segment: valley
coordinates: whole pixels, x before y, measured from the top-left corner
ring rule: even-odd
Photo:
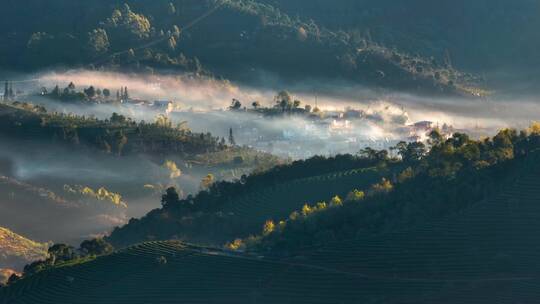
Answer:
[[[538,303],[540,187],[540,126],[538,32],[540,4],[528,0],[412,1],[380,0],[167,0],[23,1],[5,0],[2,6],[0,45],[0,304],[39,303],[371,303],[376,304],[431,303]]]

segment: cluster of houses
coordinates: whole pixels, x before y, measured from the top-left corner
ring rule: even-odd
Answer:
[[[271,128],[265,128],[263,123],[250,122],[241,124],[235,127],[236,138],[243,144],[278,155],[296,159],[308,157],[317,154],[331,155],[341,153],[355,153],[364,148],[369,147],[376,149],[387,149],[395,145],[400,141],[425,141],[432,130],[437,129],[444,135],[450,136],[454,131],[452,127],[445,124],[441,126],[431,121],[421,121],[410,124],[388,124],[371,117],[362,111],[350,109],[342,112],[324,112],[324,118],[318,119],[296,119],[294,123],[277,123]],[[259,117],[255,120],[270,120],[271,118]]]

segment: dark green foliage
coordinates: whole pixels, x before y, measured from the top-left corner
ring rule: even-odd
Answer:
[[[90,52],[96,57],[105,53],[109,50],[110,44],[107,32],[103,29],[95,29],[88,33],[88,47]]]
[[[71,246],[64,244],[55,244],[48,249],[48,253],[50,257],[53,261],[53,264],[61,262],[70,260],[76,257],[77,255],[74,248]]]
[[[114,247],[109,243],[102,238],[95,238],[97,239],[87,240],[83,241],[80,246],[80,251],[85,255],[93,255],[97,256],[109,254],[113,252],[114,251]]]
[[[115,100],[111,98],[111,91],[106,88],[97,88],[93,86],[79,90],[76,89],[75,85],[71,82],[68,86],[62,89],[57,84],[49,93],[46,88],[42,88],[42,92],[39,96],[48,98],[64,102],[75,103],[116,103],[130,99],[127,93],[127,88],[122,89],[122,94],[118,93]]]
[[[307,5],[304,0],[259,0],[259,2],[270,4],[292,16],[299,15],[307,19],[313,19],[318,24],[334,30],[343,29],[352,37],[368,42],[374,41],[412,53],[419,53],[426,57],[434,57],[431,63],[440,66],[450,66],[454,64],[461,67],[487,69],[505,66],[514,66],[530,67],[531,62],[539,63],[537,29],[540,25],[534,15],[540,9],[539,2],[524,0],[511,1],[501,0],[469,0],[443,1],[415,0],[404,2],[397,2],[393,0],[338,0],[334,1],[314,0]],[[435,79],[441,77],[440,73],[434,75]]]
[[[55,244],[48,249],[48,258],[43,261],[37,261],[25,266],[24,269],[24,275],[31,275],[60,264],[79,258],[78,252],[71,246],[64,244]]]
[[[174,187],[170,187],[166,189],[166,194],[162,195],[161,202],[164,208],[166,208],[180,203],[180,201],[179,196],[177,191]]]
[[[83,145],[107,153],[122,155],[133,153],[142,153],[164,155],[176,154],[193,157],[198,154],[221,151],[227,148],[220,144],[218,139],[209,134],[197,134],[185,129],[178,129],[171,126],[154,123],[136,122],[114,112],[110,119],[104,121],[89,117],[44,112],[41,108],[27,104],[15,102],[14,106],[0,105],[0,131],[3,135],[20,139],[29,137],[35,140],[48,141],[55,141],[67,144]],[[74,85],[65,89],[71,91]]]
[[[23,276],[25,277],[30,276],[45,270],[69,264],[75,263],[84,259],[110,254],[114,251],[114,247],[102,238],[98,238],[94,239],[83,241],[78,249],[65,244],[55,244],[48,249],[48,258],[42,261],[36,261],[25,266]]]
[[[402,162],[410,167],[386,182],[391,191],[381,191],[381,185],[375,185],[369,189],[364,189],[368,194],[365,200],[359,202],[347,201],[342,208],[332,208],[293,220],[287,221],[286,227],[279,232],[267,235],[259,242],[255,242],[252,249],[259,250],[289,251],[298,248],[340,240],[353,239],[413,227],[463,211],[478,202],[494,196],[502,191],[525,171],[533,161],[528,154],[537,155],[539,135],[534,133],[527,135],[523,131],[520,135],[514,130],[507,129],[501,131],[491,139],[480,141],[471,140],[466,134],[456,133],[446,141],[436,130],[430,134],[431,150],[426,154],[424,145],[399,143],[396,148],[403,157]],[[368,150],[367,157],[376,158],[376,151]]]
[[[300,169],[304,166],[318,168],[318,172],[362,164],[375,164],[380,171],[385,165],[399,170],[382,171],[393,177],[376,184],[362,186],[368,193],[365,197],[358,191],[346,201],[334,197],[331,204],[317,212],[307,212],[282,225],[267,220],[264,237],[250,241],[259,250],[255,255],[228,253],[218,249],[196,247],[174,242],[155,242],[142,244],[87,263],[65,262],[47,271],[23,278],[0,292],[8,301],[38,298],[49,302],[95,301],[109,302],[112,294],[116,303],[131,303],[144,302],[150,293],[155,301],[175,301],[181,295],[185,301],[206,302],[217,295],[225,302],[252,299],[253,291],[264,285],[264,292],[257,298],[263,303],[285,302],[293,298],[295,303],[332,303],[337,299],[342,303],[415,303],[420,298],[422,303],[463,303],[508,303],[517,299],[525,303],[536,298],[540,257],[536,242],[540,227],[536,219],[540,212],[538,205],[539,133],[504,130],[492,139],[474,141],[459,133],[448,139],[440,139],[435,132],[430,152],[418,159],[399,160],[344,156],[329,159],[317,158],[277,168],[267,173],[246,177],[237,183],[218,183],[190,200],[201,203],[215,195],[216,211],[230,190],[234,194],[257,186],[257,181],[272,185],[272,177],[287,181],[293,186],[284,187],[275,183],[272,188],[285,193],[299,184],[289,178],[307,173]],[[195,221],[195,213],[180,215],[176,204],[153,212],[141,220],[133,220],[112,237],[130,238],[129,232],[157,233],[183,216]],[[50,251],[61,259],[72,256],[72,249],[64,245],[57,245]],[[203,221],[205,234],[216,224],[219,230],[221,221],[209,222]],[[418,151],[419,147],[400,144],[401,151]],[[328,186],[324,191],[335,191],[335,186]],[[108,274],[105,282],[102,276],[104,272]],[[235,274],[223,276],[217,273]]]
[[[402,53],[368,41],[367,37],[336,30],[332,31],[317,24],[308,17],[295,18],[271,6],[254,1],[242,0],[225,1],[216,9],[221,2],[207,0],[161,1],[149,2],[134,0],[123,3],[110,3],[104,0],[93,2],[69,3],[65,0],[51,0],[44,11],[42,5],[34,0],[20,4],[10,4],[4,8],[11,21],[5,24],[4,31],[8,33],[0,41],[5,47],[0,50],[0,64],[14,69],[32,69],[63,64],[95,67],[104,66],[121,66],[127,69],[166,68],[205,74],[201,61],[215,73],[236,80],[253,81],[253,74],[245,73],[254,67],[272,71],[284,76],[297,78],[306,76],[332,78],[343,78],[383,86],[440,93],[469,92],[463,85],[468,85],[471,79],[449,67],[442,67],[432,64],[432,60]],[[185,31],[181,27],[197,20],[197,25]],[[79,12],[79,16],[66,16],[67,12]],[[448,80],[452,80],[456,85],[450,86]],[[15,28],[13,24],[26,23]],[[199,20],[199,16],[205,16],[209,17]]]
[[[399,142],[395,148],[402,159],[406,163],[414,162],[420,160],[427,152],[425,145],[421,142],[408,142],[410,143],[403,142]]]
[[[175,203],[166,203],[162,209],[153,210],[141,219],[132,219],[127,225],[115,229],[107,239],[117,247],[121,247],[149,239],[164,239],[179,238],[219,245],[235,237],[244,236],[258,232],[262,221],[271,218],[278,219],[304,204],[306,200],[315,201],[327,199],[332,195],[340,194],[345,195],[351,188],[369,185],[379,179],[385,170],[381,164],[380,172],[369,168],[377,165],[380,161],[349,155],[340,155],[328,158],[318,156],[305,160],[296,161],[289,165],[277,166],[267,171],[244,176],[237,182],[219,181],[212,184],[209,189]],[[169,198],[169,193],[163,197]]]

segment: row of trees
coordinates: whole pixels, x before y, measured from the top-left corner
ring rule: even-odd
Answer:
[[[62,89],[57,85],[49,92],[47,88],[43,87],[41,90],[41,95],[47,97],[58,100],[73,102],[86,102],[90,101],[107,102],[113,101],[120,102],[129,100],[130,96],[127,87],[123,87],[116,91],[115,99],[111,95],[111,91],[106,88],[102,89],[94,87],[92,85],[79,91],[76,88],[74,83],[70,82],[66,87]]]
[[[317,107],[313,108],[311,105],[307,104],[302,108],[302,103],[299,99],[294,99],[289,92],[285,91],[281,91],[273,98],[273,107],[263,107],[259,101],[253,101],[251,104],[253,111],[260,113],[271,115],[271,114],[298,113],[317,113],[321,110]],[[248,110],[242,105],[241,101],[237,99],[233,99],[229,108],[232,111]]]
[[[62,264],[75,262],[79,260],[94,258],[98,256],[109,254],[114,251],[114,247],[102,238],[94,238],[96,239],[86,240],[81,243],[79,249],[69,245],[61,243],[52,245],[47,252],[48,257],[44,260],[34,262],[25,266],[23,273],[23,277],[29,276],[44,270],[62,265]],[[8,284],[13,283],[22,278],[14,273],[8,280]]]
[[[117,113],[113,113],[110,119],[100,120],[94,117],[79,116],[70,114],[38,112],[33,110],[20,109],[6,116],[0,122],[0,131],[9,136],[31,136],[37,140],[52,140],[79,145],[83,145],[109,153],[120,155],[131,153],[142,153],[166,155],[175,153],[179,153],[185,156],[193,156],[210,152],[222,151],[228,148],[223,139],[213,136],[209,133],[204,134],[194,133],[182,124],[175,126],[168,122],[164,123],[158,118],[156,122],[148,123],[144,121],[136,122]]]
[[[166,193],[162,201],[163,207],[152,211],[140,219],[133,219],[125,226],[116,228],[107,239],[114,244],[120,246],[128,245],[145,240],[151,235],[158,239],[169,239],[174,238],[181,234],[185,237],[196,235],[204,231],[208,232],[208,225],[212,225],[221,231],[214,237],[219,238],[223,235],[237,235],[246,229],[242,222],[232,221],[221,212],[223,206],[240,195],[256,191],[292,180],[321,175],[332,172],[371,167],[377,163],[361,156],[349,155],[339,155],[334,157],[317,156],[306,160],[298,160],[286,165],[275,166],[270,169],[249,175],[242,175],[237,181],[229,181],[225,180],[212,182],[204,182],[199,193],[195,195],[190,195],[183,199],[177,199],[172,189]],[[184,225],[185,219],[194,218]],[[218,244],[225,241],[221,239]]]

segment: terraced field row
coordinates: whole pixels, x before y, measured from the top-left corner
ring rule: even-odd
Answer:
[[[169,242],[154,242],[137,246],[117,254],[101,258],[92,262],[41,273],[14,284],[10,289],[4,291],[1,303],[354,303],[378,296],[396,301],[416,297],[420,294],[428,294],[437,287],[438,283],[426,282],[402,282],[391,279],[371,279],[354,274],[289,263],[282,263],[228,255],[218,252],[210,252],[190,250],[177,243]]]
[[[374,183],[378,182],[382,176],[373,168],[366,168],[339,172],[297,180],[252,192],[241,196],[228,202],[223,209],[223,212],[234,215],[240,220],[252,223],[262,224],[266,220],[271,219],[278,220],[287,218],[292,211],[301,209],[305,203],[314,204],[319,201],[323,200],[328,201],[333,195],[339,195],[343,198],[350,191],[356,188],[360,189],[364,189]]]
[[[393,277],[397,280],[410,281],[421,280],[446,282],[447,286],[443,293],[456,295],[456,289],[471,293],[468,303],[476,303],[473,295],[490,286],[495,287],[494,292],[488,293],[494,302],[509,303],[532,303],[530,299],[540,299],[540,290],[526,287],[537,286],[540,282],[540,218],[540,172],[532,172],[523,176],[500,195],[476,204],[469,209],[446,220],[425,225],[419,228],[368,238],[351,240],[319,248],[304,248],[292,261],[319,265],[325,267],[359,273],[375,278]],[[462,298],[452,303],[467,303],[462,293]],[[504,297],[510,297],[513,293],[514,301],[504,301]]]
[[[413,230],[336,244],[319,248],[307,248],[301,257],[283,260],[274,260],[229,254],[216,250],[193,247],[176,242],[155,242],[142,244],[113,255],[100,258],[91,262],[41,273],[21,281],[1,292],[3,303],[365,303],[534,303],[540,296],[540,245],[537,237],[540,232],[540,173],[533,172],[521,178],[500,195],[479,203],[464,212],[441,222],[435,222]]]

